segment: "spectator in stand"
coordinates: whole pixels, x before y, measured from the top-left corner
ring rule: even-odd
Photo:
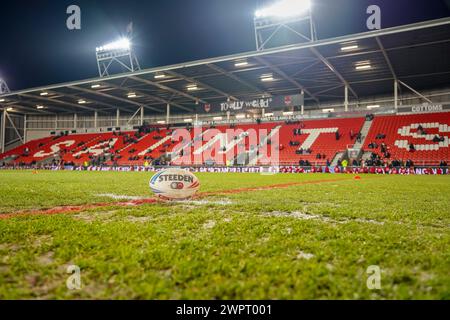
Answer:
[[[374,149],[378,148],[378,145],[376,143],[372,142],[371,143],[370,142],[368,146],[370,149]]]
[[[417,131],[419,134],[423,134],[423,130],[424,131],[422,126],[420,123],[417,129]]]
[[[329,159],[327,159],[326,162],[326,166],[329,167],[331,166],[331,163]]]
[[[344,159],[341,164],[345,171],[345,169],[346,169],[348,165],[348,161],[345,159]]]
[[[414,165],[412,160],[408,159],[405,164],[406,169],[407,168],[410,168],[414,166],[412,165]],[[399,165],[397,166],[400,166],[400,162]]]
[[[413,143],[410,143],[409,146],[409,150],[410,152],[414,152],[415,151],[415,147]]]
[[[336,131],[335,133],[335,137],[337,141],[340,139],[340,135],[339,131]]]
[[[361,143],[362,141],[362,136],[360,132],[357,134],[357,135],[356,139],[358,143]]]
[[[383,154],[387,152],[387,147],[385,143],[383,143],[385,142],[381,143],[380,148],[381,153],[383,153]]]
[[[443,174],[447,174],[448,166],[446,161],[442,160],[441,160],[439,165],[442,170]]]

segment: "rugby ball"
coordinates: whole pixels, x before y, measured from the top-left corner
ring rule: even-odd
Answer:
[[[165,200],[183,200],[191,198],[199,190],[200,184],[199,180],[195,175],[188,171],[180,169],[168,169],[156,173],[150,180],[149,186],[153,193],[158,197]]]

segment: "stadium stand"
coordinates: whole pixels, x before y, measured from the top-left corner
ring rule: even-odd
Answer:
[[[360,131],[364,122],[364,118],[350,118],[346,119],[335,119],[304,121],[297,123],[283,126],[280,133],[280,142],[283,148],[280,153],[280,160],[281,164],[299,164],[300,160],[306,161],[320,165],[326,164],[327,160],[332,161],[337,152],[346,150],[347,146],[355,142],[357,133]],[[295,133],[294,134],[294,130],[299,130]]]
[[[375,117],[370,131],[366,139],[364,150],[369,151],[377,155],[383,160],[389,161],[396,160],[406,161],[411,160],[417,165],[437,165],[443,160],[448,162],[450,159],[449,146],[450,124],[450,113],[441,113],[388,116],[381,116]]]
[[[18,162],[22,161],[25,162],[32,162],[28,160],[32,157],[32,154],[36,153],[39,149],[45,146],[50,142],[54,141],[55,137],[45,137],[47,138],[38,139],[28,142],[20,146],[8,151],[3,154],[0,154],[0,160],[7,160],[8,158],[12,158]]]
[[[147,126],[136,131],[61,135],[34,140],[0,155],[0,159],[11,164],[37,164],[47,161],[80,165],[86,164],[128,166],[150,164],[167,155],[171,155],[173,165],[227,165],[236,163],[236,156],[245,151],[248,165],[264,165],[272,155],[272,150],[278,151],[280,165],[329,165],[338,153],[345,152],[349,145],[353,145],[365,122],[365,117],[312,120],[293,120],[282,122],[275,122],[210,126],[196,129],[189,127],[191,143],[179,144],[180,140],[172,138],[173,129]],[[418,165],[437,165],[442,161],[450,162],[449,144],[450,122],[450,113],[435,113],[431,114],[399,115],[383,115],[375,117],[363,145],[366,156],[378,159],[385,165],[395,161],[412,161]],[[255,129],[258,139],[252,142],[247,133]],[[260,147],[267,143],[267,150]]]

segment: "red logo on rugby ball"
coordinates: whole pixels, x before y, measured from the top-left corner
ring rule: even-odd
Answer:
[[[176,190],[180,190],[184,188],[184,184],[180,182],[175,182],[171,183],[171,188]]]

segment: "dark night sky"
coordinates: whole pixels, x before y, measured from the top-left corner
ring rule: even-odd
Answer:
[[[1,4],[0,27],[2,31],[0,51],[0,76],[6,79],[11,89],[14,90],[88,78],[97,76],[94,47],[117,38],[125,32],[126,26],[130,21],[134,21],[136,51],[142,67],[146,68],[254,50],[255,46],[253,26],[253,12],[268,1],[262,0],[123,0],[21,0],[7,1],[3,0]],[[372,4],[380,5],[382,12],[382,24],[383,28],[450,16],[450,0],[312,0],[319,39],[366,31],[366,8]],[[69,31],[66,27],[66,8],[72,4],[80,5],[82,13],[82,31]]]

